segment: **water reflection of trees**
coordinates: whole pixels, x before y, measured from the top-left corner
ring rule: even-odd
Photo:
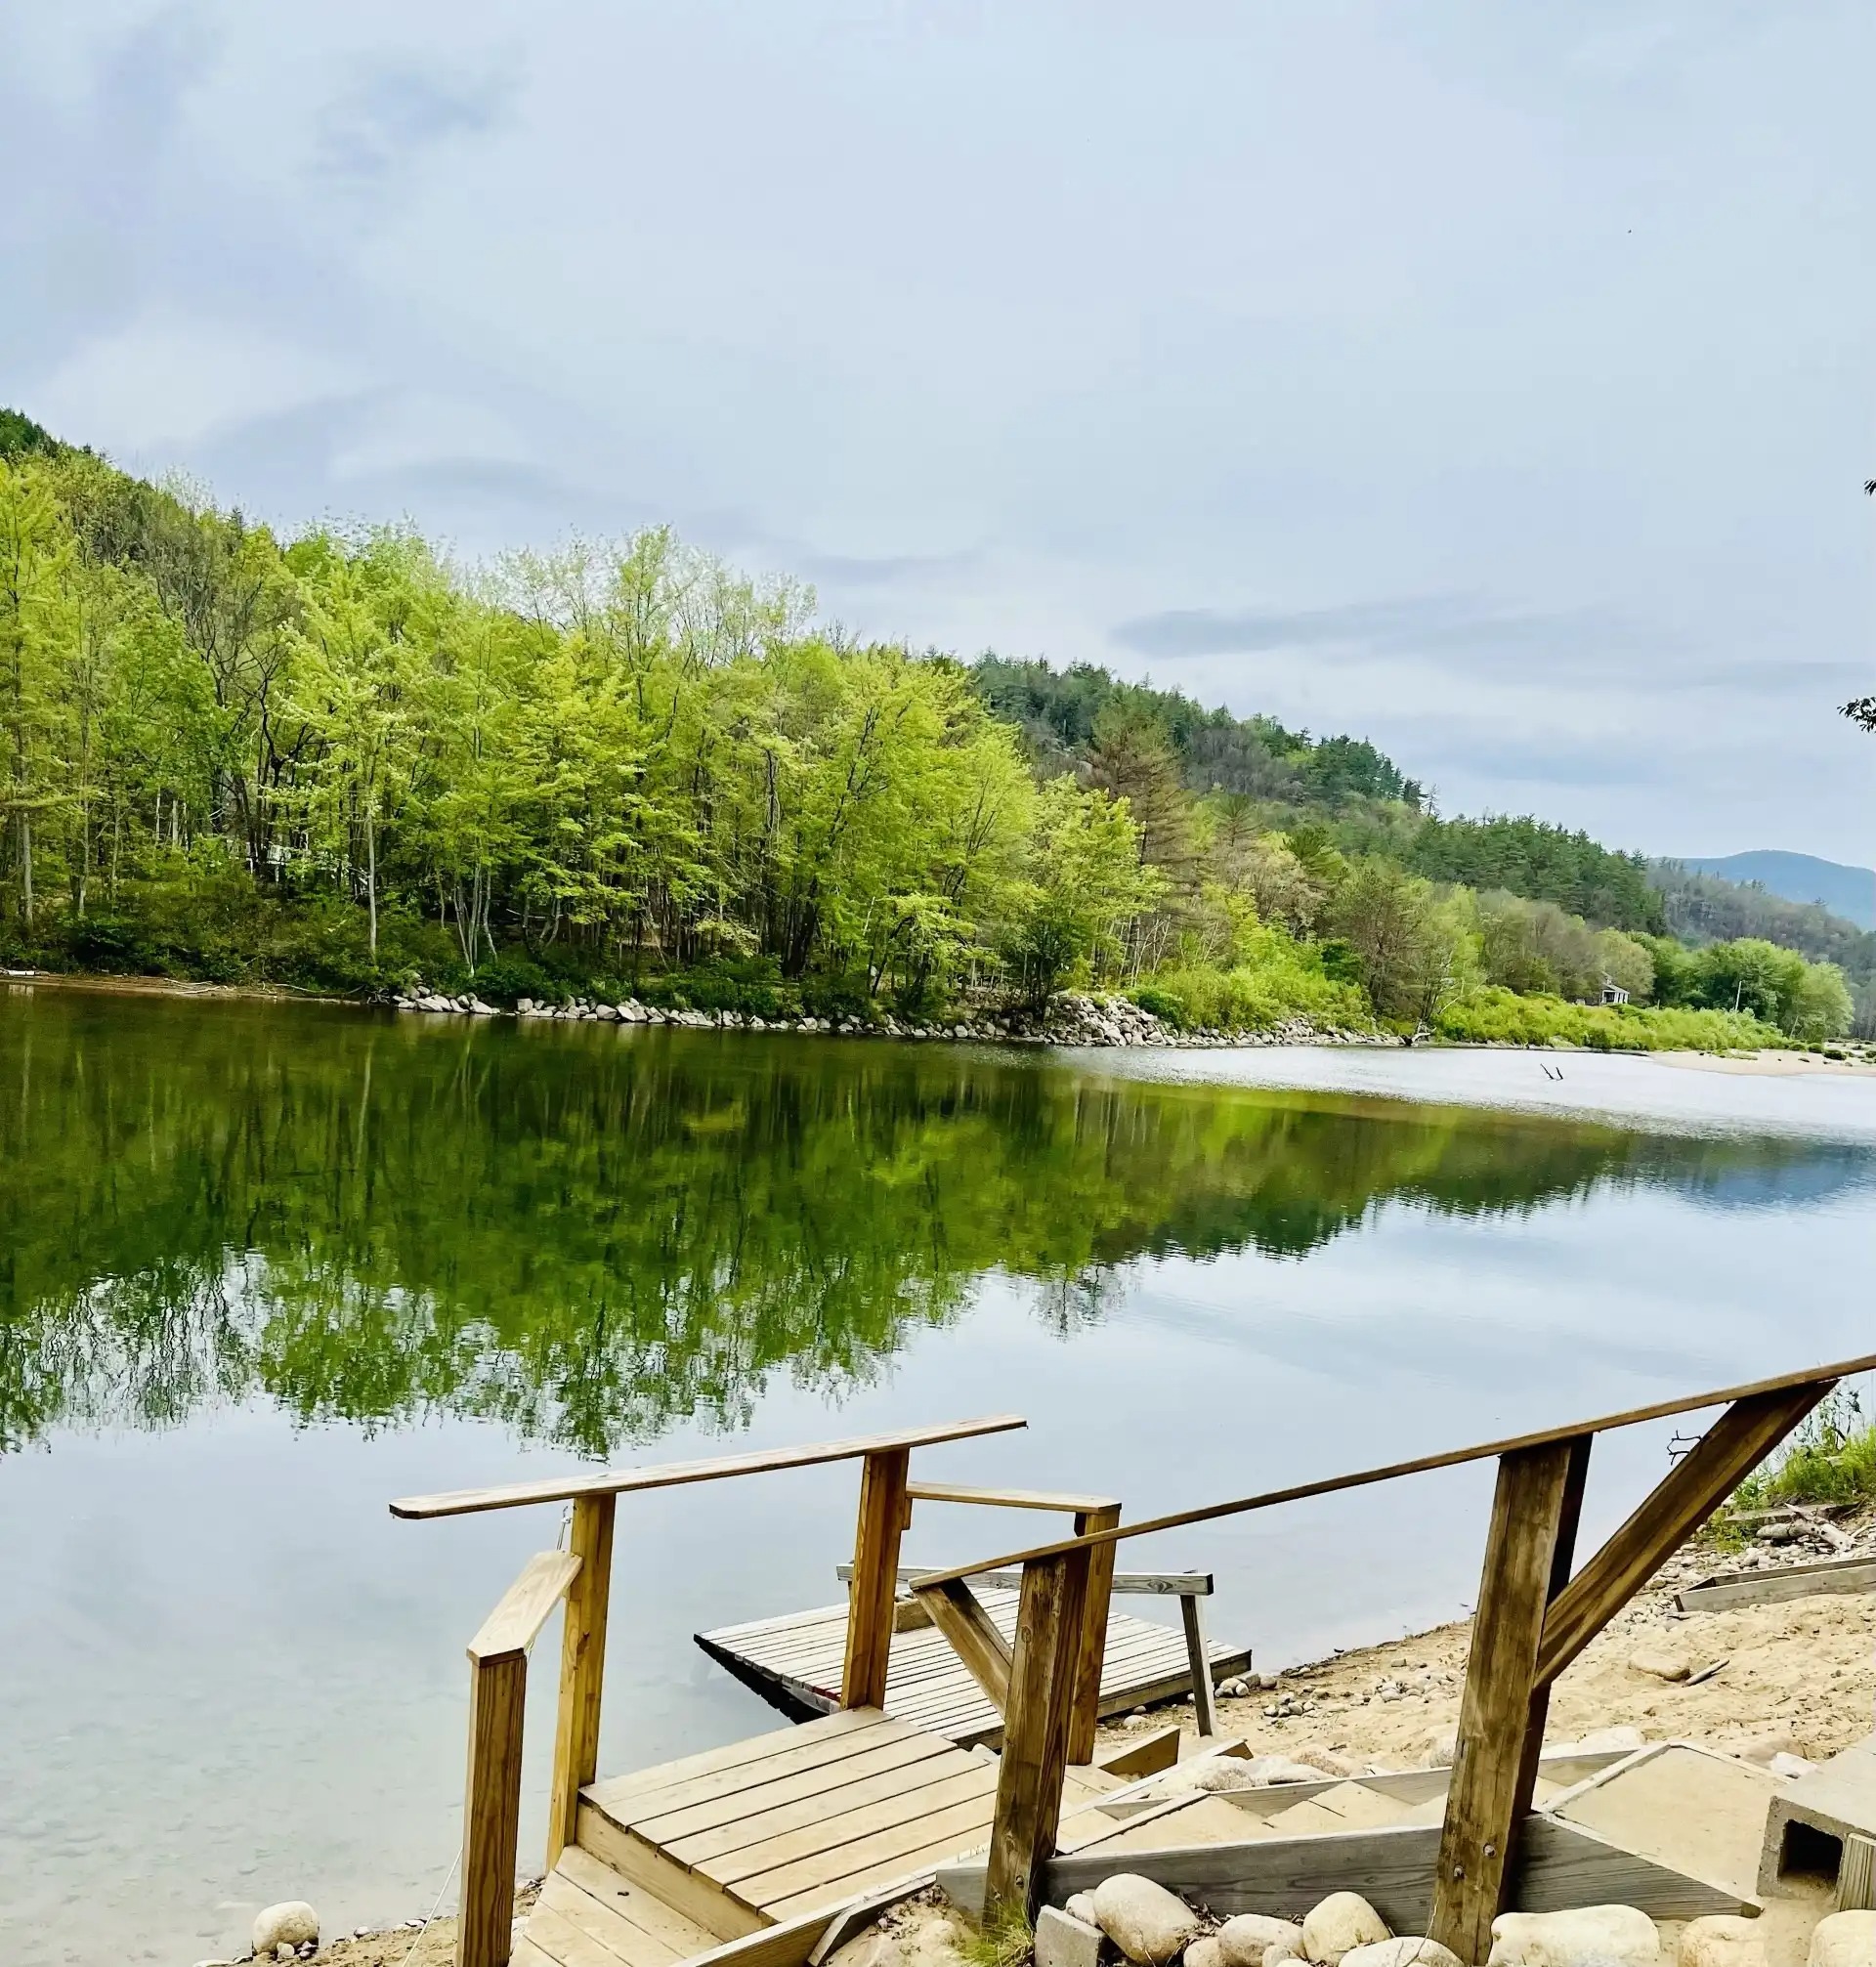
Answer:
[[[1768,1140],[1683,1141],[1518,1116],[1074,1076],[1026,1054],[1000,1061],[950,1050],[674,1034],[423,1024],[299,1009],[15,998],[0,1012],[0,1188],[9,1234],[0,1261],[0,1444],[21,1445],[61,1421],[173,1426],[206,1403],[264,1392],[295,1416],[387,1426],[435,1410],[490,1418],[594,1454],[691,1415],[735,1424],[775,1372],[814,1388],[847,1386],[877,1373],[910,1330],[954,1319],[986,1270],[1034,1281],[1045,1320],[1064,1332],[1104,1313],[1117,1268],[1136,1258],[1247,1250],[1301,1258],[1392,1199],[1464,1215],[1529,1211],[1608,1184],[1650,1181],[1740,1198],[1804,1165],[1807,1196],[1865,1178],[1863,1152]]]

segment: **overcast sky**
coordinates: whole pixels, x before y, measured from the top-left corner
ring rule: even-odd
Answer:
[[[811,578],[827,615],[870,635],[1108,664],[1243,710],[1372,737],[1454,811],[1528,810],[1655,853],[1776,846],[1876,862],[1876,748],[1832,711],[1876,672],[1876,173],[1869,143],[1876,7],[1847,4],[1581,4],[954,0],[712,0],[149,5],[73,0],[0,14],[0,397],[139,472],[185,471],[275,524],[408,515],[467,555],[661,521],[746,565]]]

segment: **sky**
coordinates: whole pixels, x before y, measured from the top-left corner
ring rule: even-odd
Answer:
[[[1486,0],[1132,0],[532,1],[324,0],[316,8],[73,0],[0,14],[0,399],[142,474],[183,473],[276,526],[409,517],[465,559],[661,522],[744,566],[811,580],[826,618],[867,637],[1103,664],[1247,712],[1373,738],[1451,812],[1527,811],[1654,854],[1777,847],[1876,864],[1876,749],[1833,706],[1876,685],[1876,178],[1867,151],[1876,14],[1865,2],[1505,5]]]

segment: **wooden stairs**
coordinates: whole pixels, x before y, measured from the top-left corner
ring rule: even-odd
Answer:
[[[581,1789],[576,1841],[562,1852],[517,1943],[513,1959],[526,1967],[657,1967],[718,1953],[746,1967],[796,1967],[835,1914],[851,1903],[919,1878],[988,1843],[995,1804],[998,1761],[874,1709],[851,1709],[621,1777],[603,1779]],[[1086,1767],[1070,1772],[1069,1810],[1122,1786],[1122,1778]]]

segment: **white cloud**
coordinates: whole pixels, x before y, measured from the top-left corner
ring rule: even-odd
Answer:
[[[188,448],[228,429],[356,391],[363,382],[362,368],[308,347],[226,321],[190,317],[163,310],[83,343],[60,363],[33,394],[35,415],[61,434],[92,445],[122,460],[148,461],[166,448]]]
[[[153,472],[177,465],[286,527],[334,511],[413,519],[473,552],[667,518],[708,545],[818,579],[830,612],[873,635],[1104,663],[1291,721],[1370,735],[1455,804],[1515,798],[1638,846],[1789,845],[1854,864],[1876,859],[1876,751],[1831,713],[1871,645],[1867,322],[1876,317],[1876,183],[1861,152],[1876,13],[1853,0],[1776,12],[1597,0],[1567,18],[1461,0],[1411,8],[1064,5],[910,9],[897,0],[650,0],[626,10],[588,0],[344,0],[292,14],[215,1],[100,0],[0,21],[0,160],[26,192],[0,212],[0,391],[66,435]]]
[[[489,403],[429,390],[414,390],[367,406],[353,421],[353,433],[337,444],[330,454],[329,469],[334,480],[349,483],[445,463],[456,465],[471,461],[522,465],[532,462],[533,452],[510,417]]]

